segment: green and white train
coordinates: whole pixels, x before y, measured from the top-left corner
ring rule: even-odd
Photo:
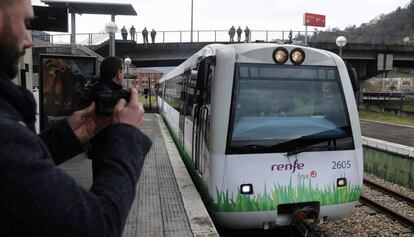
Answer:
[[[258,43],[225,45],[215,44],[206,46],[160,80],[157,86],[158,106],[172,133],[196,184],[215,222],[224,227],[243,229],[256,228],[271,228],[277,226],[292,225],[303,222],[312,223],[340,218],[348,214],[358,202],[363,186],[363,159],[360,128],[353,88],[355,78],[341,58],[334,53],[309,47],[291,45]]]

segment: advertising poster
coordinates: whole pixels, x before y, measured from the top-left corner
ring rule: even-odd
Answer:
[[[59,55],[40,55],[40,77],[39,81],[40,85],[40,129],[44,130],[73,113],[77,109],[75,105],[76,105],[77,94],[95,78],[96,74],[96,58],[94,57],[73,56]]]

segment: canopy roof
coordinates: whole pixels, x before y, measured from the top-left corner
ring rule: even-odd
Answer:
[[[40,1],[52,7],[68,8],[70,13],[85,14],[94,14],[115,15],[137,15],[137,13],[131,4],[119,3],[114,3],[92,2],[83,2],[69,1],[47,0],[42,0]]]

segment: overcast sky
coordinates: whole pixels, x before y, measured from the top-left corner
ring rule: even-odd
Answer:
[[[354,24],[358,26],[371,20],[380,14],[392,12],[398,7],[405,7],[411,0],[291,0],[221,0],[194,0],[194,30],[226,30],[232,26],[245,28],[247,25],[252,30],[304,30],[303,21],[303,13],[307,12],[326,15],[326,27],[337,27],[341,29]],[[133,23],[139,32],[145,26],[150,29],[154,28],[158,31],[169,30],[190,30],[191,0],[126,0],[120,1],[114,0],[110,1],[104,0],[89,0],[95,2],[132,3],[139,16],[127,17],[117,16],[116,21],[119,27],[125,25],[128,29]],[[77,33],[93,33],[103,31],[106,23],[110,21],[110,16],[96,15],[77,15]],[[43,5],[39,0],[32,0],[33,5]],[[318,28],[323,31],[328,28]]]

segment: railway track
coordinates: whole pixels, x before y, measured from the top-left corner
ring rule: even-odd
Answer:
[[[391,202],[389,201],[385,203],[381,201],[377,201],[376,198],[364,194],[360,196],[360,201],[366,205],[376,210],[385,214],[391,218],[396,220],[410,229],[414,230],[414,215],[407,216],[395,210],[390,204],[386,204]],[[374,190],[386,195],[392,199],[398,200],[395,202],[404,202],[409,206],[414,209],[414,200],[412,197],[408,197],[396,191],[390,189],[384,186],[377,183],[373,182],[368,179],[364,179],[364,185]]]

